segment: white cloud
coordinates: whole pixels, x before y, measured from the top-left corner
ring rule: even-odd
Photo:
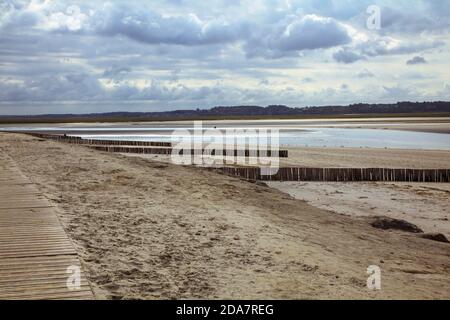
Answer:
[[[50,14],[46,20],[45,24],[42,27],[47,28],[50,30],[58,30],[77,31],[81,30],[90,17],[88,14],[82,13],[78,6],[72,5],[67,8],[65,12],[58,12]]]

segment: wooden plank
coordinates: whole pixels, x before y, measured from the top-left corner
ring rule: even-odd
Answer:
[[[67,271],[68,267],[80,265],[75,249],[64,231],[52,206],[42,193],[19,171],[12,160],[4,154],[0,158],[0,199],[0,299],[93,299],[93,294],[89,284],[83,272],[81,272],[81,286],[79,290],[70,290],[67,286],[67,280],[70,275]]]
[[[69,249],[55,249],[53,250],[49,249],[47,250],[43,249],[39,251],[36,250],[32,250],[20,252],[8,252],[0,253],[3,257],[9,257],[7,258],[16,257],[29,257],[44,256],[65,255],[69,254],[73,254],[73,250]]]
[[[41,290],[41,292],[36,292],[31,294],[29,293],[24,293],[20,294],[18,293],[6,295],[4,299],[13,300],[55,300],[60,299],[67,300],[78,299],[80,298],[84,300],[89,300],[93,299],[92,292],[90,288],[85,290],[64,292],[58,292],[46,290],[46,291]]]
[[[5,299],[15,299],[13,298],[22,299],[53,299],[53,297],[63,297],[69,300],[72,295],[76,295],[82,293],[87,296],[90,291],[92,296],[92,292],[90,287],[83,287],[79,290],[71,291],[66,288],[40,288],[40,290],[27,290],[12,292],[2,293],[2,297]]]

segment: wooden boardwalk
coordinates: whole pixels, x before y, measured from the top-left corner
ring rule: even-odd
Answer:
[[[0,152],[0,299],[93,299],[92,289],[81,271],[80,287],[68,289],[67,282],[72,273],[68,273],[68,267],[73,266],[81,268],[77,253],[62,227],[52,206],[29,179],[23,175],[9,156]]]

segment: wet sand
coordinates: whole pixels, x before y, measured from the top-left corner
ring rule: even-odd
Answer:
[[[383,216],[405,220],[415,224],[427,233],[441,233],[450,239],[450,183],[369,182],[292,182],[267,182],[269,186],[276,188],[298,199],[306,201],[315,207],[335,212],[335,213],[358,217]]]
[[[0,134],[0,151],[9,154],[25,175],[37,184],[56,208],[63,226],[75,245],[97,298],[119,299],[204,298],[219,299],[228,298],[251,299],[370,299],[374,298],[395,299],[449,299],[450,273],[449,245],[421,238],[417,235],[398,231],[384,231],[373,228],[365,217],[353,217],[318,208],[262,184],[254,184],[218,174],[199,168],[177,166],[152,160],[100,152],[77,145],[69,145],[51,141],[43,141],[24,135]],[[366,288],[367,266],[379,265],[382,271],[382,291],[371,291]]]

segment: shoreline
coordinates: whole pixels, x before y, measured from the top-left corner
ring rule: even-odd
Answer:
[[[221,125],[225,128],[237,125],[237,127],[277,127],[275,123],[282,124],[286,130],[292,129],[301,130],[319,128],[362,129],[391,130],[429,133],[450,134],[450,117],[397,117],[387,118],[383,117],[373,118],[347,118],[296,119],[271,119],[251,120],[243,119],[239,120],[235,119],[231,120],[200,120],[205,128]],[[134,121],[126,122],[91,122],[57,123],[53,122],[47,123],[26,123],[0,124],[0,128],[17,127],[27,127],[37,129],[42,126],[45,129],[38,131],[44,133],[65,133],[64,128],[80,126],[81,127],[91,127],[95,126],[103,129],[100,131],[73,130],[72,134],[92,134],[100,132],[104,134],[119,134],[125,131],[114,131],[114,127],[119,127],[125,125],[129,126],[127,133],[131,134],[158,133],[167,133],[167,130],[156,131],[148,131],[133,127],[144,125],[150,126],[156,129],[171,126],[181,128],[192,125],[195,120],[183,120],[175,121],[146,121],[138,122]],[[46,127],[52,127],[60,125],[60,130],[45,130]]]

